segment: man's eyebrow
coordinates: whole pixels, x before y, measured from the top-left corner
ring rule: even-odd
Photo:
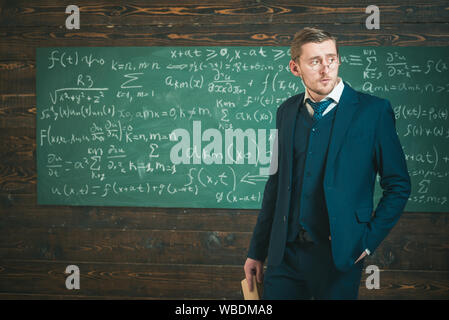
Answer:
[[[330,57],[335,56],[335,57],[339,55],[335,53],[329,53],[324,55],[327,57]],[[316,55],[318,56],[314,56],[306,60],[311,60],[320,58],[322,56],[320,55]]]

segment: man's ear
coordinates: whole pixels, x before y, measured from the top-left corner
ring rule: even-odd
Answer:
[[[289,64],[290,70],[292,74],[298,77],[301,77],[301,70],[300,70],[298,65],[294,62],[296,61],[290,60]]]

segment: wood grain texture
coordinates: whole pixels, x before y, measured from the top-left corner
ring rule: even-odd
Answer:
[[[312,1],[220,1],[216,0],[154,1],[138,0],[126,5],[121,1],[76,1],[81,10],[81,30],[65,30],[65,5],[50,0],[34,1],[14,1],[0,0],[0,179],[0,299],[241,299],[240,282],[244,275],[242,266],[257,217],[257,210],[233,210],[217,209],[62,206],[38,206],[36,194],[36,129],[35,54],[38,47],[65,46],[288,46],[294,33],[306,26],[315,26],[330,30],[339,40],[340,45],[371,46],[449,46],[449,7],[446,0],[429,2],[401,0],[395,2],[380,0],[375,3],[380,9],[381,29],[368,31],[365,27],[365,9],[372,1]],[[366,259],[365,265],[374,264],[381,269],[381,286],[379,290],[366,290],[364,274],[360,286],[360,299],[449,299],[449,213],[406,213],[374,254]],[[81,272],[81,290],[76,292],[65,289],[65,267],[70,264],[79,265]]]
[[[36,128],[36,96],[34,92],[29,94],[0,94],[0,130],[7,132],[8,129],[13,128]],[[7,149],[1,148],[0,153],[5,151]],[[6,81],[2,77],[0,81]]]
[[[138,26],[149,25],[202,25],[207,26],[219,24],[238,25],[246,21],[252,24],[271,23],[276,24],[295,24],[299,21],[309,24],[317,23],[324,24],[332,24],[336,23],[349,24],[358,23],[365,20],[367,16],[364,9],[373,3],[366,0],[355,3],[346,1],[316,1],[312,3],[305,1],[192,1],[163,2],[135,1],[130,4],[125,4],[121,1],[85,1],[77,1],[83,26],[102,25],[134,25]],[[57,27],[63,25],[67,16],[65,12],[66,4],[58,4],[53,1],[41,1],[34,3],[27,1],[9,1],[1,13],[0,26],[48,26]],[[424,3],[411,3],[407,1],[397,1],[393,3],[386,1],[376,1],[382,16],[382,24],[409,23],[446,23],[448,17],[446,1],[433,1],[431,5]]]
[[[68,30],[64,28],[44,27],[39,28],[31,27],[0,27],[0,61],[35,60],[35,47],[72,46],[288,46],[294,34],[302,28],[311,25],[301,22],[293,24],[248,24],[237,27],[232,25],[210,26],[206,28],[202,26],[192,25],[187,28],[181,25],[173,26],[144,26],[140,27],[132,26],[95,26],[83,28],[79,30]],[[449,23],[428,24],[406,24],[382,25],[381,30],[367,30],[363,21],[356,24],[337,24],[329,26],[317,23],[313,26],[331,29],[334,35],[338,37],[340,45],[371,46],[443,46],[448,43],[449,36],[447,31]],[[3,89],[2,93],[12,93]]]
[[[32,260],[3,260],[0,264],[0,298],[12,297],[25,299],[43,297],[50,299],[90,299],[94,298],[119,299],[232,299],[243,300],[239,282],[244,278],[242,267],[233,266],[196,265],[182,264],[119,263],[75,262],[80,270],[80,290],[67,290],[65,286],[65,269],[71,262],[36,261]],[[449,298],[449,272],[445,271],[436,272],[420,271],[388,270],[380,270],[380,289],[366,289],[366,280],[369,274],[363,273],[360,288],[359,299],[440,299],[445,300]]]
[[[216,265],[243,265],[251,236],[257,217],[256,211],[245,214],[233,213],[231,209],[226,213],[221,213],[214,209],[191,210],[182,214],[179,209],[151,208],[75,208],[42,206],[42,210],[29,211],[5,205],[0,212],[2,217],[0,221],[4,228],[0,228],[0,257],[7,259],[18,259],[25,257],[36,259],[95,261],[118,263],[124,261],[135,263],[211,264]],[[447,215],[438,213],[405,213],[391,232],[372,256],[367,258],[367,263],[376,265],[383,269],[422,270],[446,271],[449,267],[447,257],[448,251],[449,236],[446,231],[449,226]]]

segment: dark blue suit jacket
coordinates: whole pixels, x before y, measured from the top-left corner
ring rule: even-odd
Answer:
[[[395,117],[389,101],[353,90],[345,81],[345,86],[337,108],[327,156],[323,186],[328,213],[331,236],[332,253],[335,265],[339,270],[344,271],[349,269],[366,248],[373,253],[398,220],[403,211],[411,191],[410,180],[403,151],[395,127]],[[293,133],[298,108],[304,97],[304,93],[288,98],[278,109],[276,121],[278,136],[277,170],[270,175],[265,187],[262,205],[250,244],[248,257],[262,261],[268,257],[267,265],[278,265],[282,260],[287,237],[287,227],[291,195],[293,148]],[[383,196],[373,213],[373,193],[377,173],[379,173]]]

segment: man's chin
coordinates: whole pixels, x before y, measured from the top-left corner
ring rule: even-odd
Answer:
[[[325,89],[314,91],[321,96],[326,96],[332,92],[332,88],[328,89],[325,90]]]
[[[326,83],[320,82],[320,86],[321,90],[319,90],[321,95],[327,95],[332,91],[336,84],[336,82],[330,82],[330,81]]]

